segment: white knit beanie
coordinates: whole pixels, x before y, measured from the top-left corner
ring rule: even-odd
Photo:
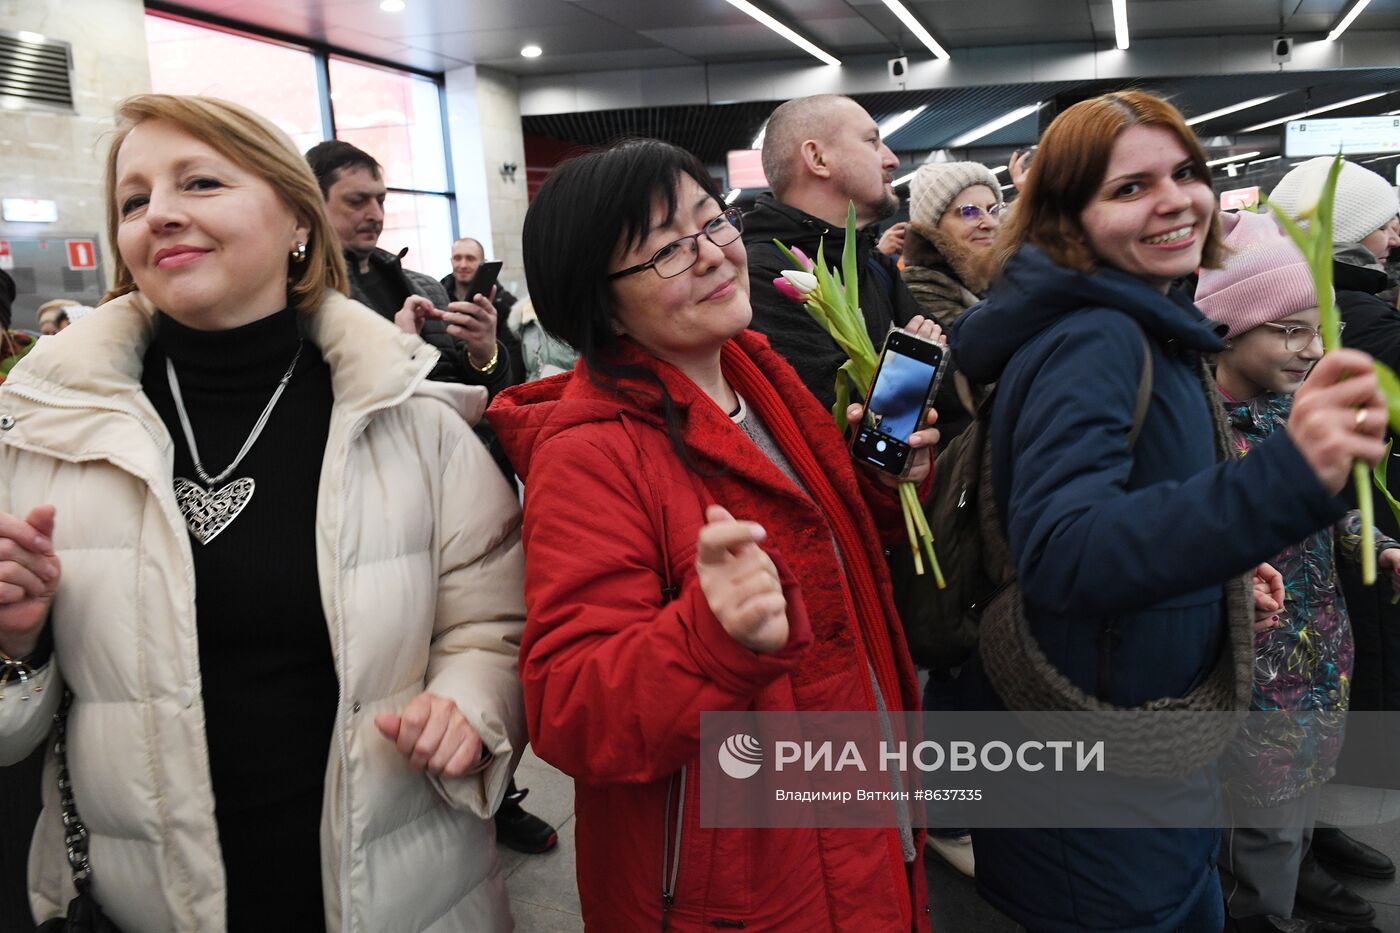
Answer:
[[[984,165],[974,162],[941,162],[921,164],[912,181],[910,191],[910,218],[912,222],[930,227],[936,226],[954,198],[968,186],[985,185],[993,192],[999,204],[1003,202],[1001,187],[995,175]]]
[[[1344,160],[1338,178],[1335,201],[1333,243],[1337,245],[1356,242],[1373,233],[1395,217],[1400,207],[1396,191],[1384,177],[1356,163]],[[1269,204],[1296,219],[1299,209],[1311,206],[1302,202],[1305,198],[1311,202],[1320,191],[1333,161],[1333,157],[1318,157],[1298,165],[1285,175],[1268,197]]]

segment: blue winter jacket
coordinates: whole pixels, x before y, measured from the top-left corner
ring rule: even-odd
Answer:
[[[986,299],[957,321],[953,335],[954,358],[972,381],[999,384],[991,424],[994,493],[1017,567],[1031,632],[1051,662],[1082,690],[1123,707],[1187,693],[1208,674],[1224,642],[1223,583],[1340,517],[1345,505],[1323,488],[1285,432],[1278,432],[1240,461],[1217,463],[1211,416],[1194,359],[1223,347],[1216,326],[1179,293],[1164,295],[1132,276],[1109,268],[1088,276],[1057,265],[1029,243],[1018,252]],[[1081,830],[975,832],[977,881],[984,896],[1033,931],[1171,931],[1199,898],[1215,890],[1216,830]],[[1127,443],[1144,362],[1143,332],[1154,360],[1151,404],[1134,449]],[[976,661],[965,674],[968,703],[978,709],[1001,706]],[[1173,786],[1174,792],[1219,796],[1213,768]]]

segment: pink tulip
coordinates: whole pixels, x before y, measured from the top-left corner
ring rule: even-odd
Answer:
[[[809,271],[814,268],[814,263],[800,248],[794,247],[790,250],[799,260],[805,269]]]
[[[783,277],[780,276],[772,280],[775,286],[781,294],[790,299],[801,302],[806,300],[789,281]]]

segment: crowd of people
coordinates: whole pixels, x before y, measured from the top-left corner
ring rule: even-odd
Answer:
[[[748,213],[727,205],[704,163],[669,142],[633,139],[562,162],[532,200],[522,234],[528,298],[475,289],[484,245],[460,238],[441,281],[380,246],[388,181],[374,156],[340,140],[299,153],[273,124],[239,105],[208,98],[144,94],[122,103],[104,172],[115,285],[97,309],[45,308],[43,338],[9,335],[11,287],[0,287],[5,368],[0,392],[0,765],[47,758],[25,887],[36,921],[98,910],[117,930],[486,931],[512,928],[497,843],[534,853],[557,845],[555,829],[523,808],[512,774],[526,744],[575,781],[579,900],[589,930],[928,930],[940,924],[925,878],[925,848],[974,878],[982,896],[1030,932],[1365,929],[1375,911],[1331,873],[1393,876],[1390,858],[1319,820],[1319,798],[1342,753],[1348,709],[1400,709],[1400,686],[1385,673],[1400,660],[1400,528],[1383,515],[1373,544],[1384,587],[1361,582],[1362,513],[1343,497],[1354,468],[1385,458],[1388,411],[1371,358],[1400,366],[1400,322],[1384,263],[1400,242],[1396,189],[1359,164],[1344,163],[1336,203],[1336,289],[1348,347],[1325,352],[1310,265],[1268,214],[1218,212],[1203,147],[1175,107],[1144,92],[1117,92],[1068,107],[1015,163],[1016,199],[977,162],[927,163],[912,178],[908,223],[879,229],[901,207],[890,181],[898,161],[857,102],[826,94],[782,103],[767,122],[762,161],[771,188]],[[713,828],[700,820],[700,715],[710,711],[867,711],[886,725],[904,711],[1162,709],[1308,712],[1322,725],[1291,744],[1257,733],[1173,780],[1170,792],[1219,803],[1232,817],[1222,829],[968,828],[897,807],[887,828]],[[838,257],[854,207],[860,314],[877,348],[893,327],[951,348],[946,374],[911,448],[907,478],[927,497],[948,443],[977,422],[990,440],[990,493],[1015,573],[1014,597],[987,606],[987,637],[964,663],[919,673],[905,639],[915,589],[891,557],[907,533],[894,476],[854,462],[831,413],[846,351],[774,282],[791,263],[773,243]],[[1297,214],[1331,160],[1314,160],[1283,178],[1269,209]],[[7,851],[30,847],[28,826],[0,830]],[[1039,659],[1009,677],[1002,655]],[[1025,792],[1054,796],[1053,778]]]

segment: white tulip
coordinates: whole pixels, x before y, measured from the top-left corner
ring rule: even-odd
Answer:
[[[794,270],[785,270],[781,274],[804,298],[818,290],[818,282],[816,276],[810,272]]]

